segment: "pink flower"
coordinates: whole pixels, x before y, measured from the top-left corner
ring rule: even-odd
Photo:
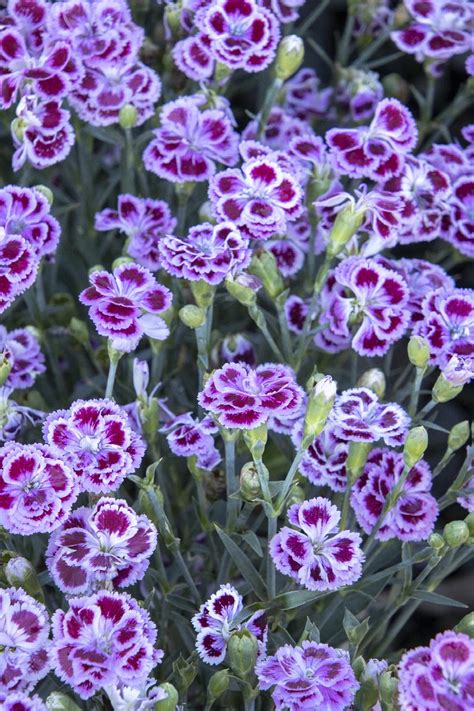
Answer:
[[[419,320],[413,332],[426,338],[430,346],[431,362],[444,367],[453,355],[460,356],[474,356],[474,290],[464,289],[454,289],[450,290],[438,289],[427,294],[422,305],[423,320]]]
[[[33,188],[28,188],[10,185],[0,190],[0,224],[4,237],[21,237],[33,250],[38,260],[42,257],[53,253],[57,249],[61,229],[59,223],[50,213],[50,205],[46,197],[39,191]]]
[[[5,386],[15,389],[22,389],[32,387],[38,375],[45,372],[45,361],[37,339],[28,329],[21,328],[8,332],[4,326],[0,326],[0,350],[7,359],[10,365],[11,369],[7,379],[5,382]]]
[[[266,124],[261,140],[263,145],[275,151],[288,151],[289,145],[292,139],[296,137],[305,137],[311,132],[306,122],[288,113],[279,106],[274,106],[270,112]],[[242,138],[244,142],[257,141],[257,136],[259,128],[259,119],[253,119],[246,126],[242,134]],[[242,143],[240,149],[242,153]]]
[[[328,423],[322,433],[315,438],[305,453],[299,467],[300,473],[308,479],[314,486],[328,486],[332,491],[339,492],[345,491],[347,484],[347,476],[346,463],[350,445],[336,436]],[[292,433],[292,441],[296,448],[300,445],[303,433],[303,425],[301,421],[294,429]]]
[[[50,538],[46,555],[47,565],[56,586],[62,591],[68,594],[90,594],[100,587],[104,587],[110,583],[114,587],[127,587],[142,579],[149,564],[149,559],[156,546],[157,536],[155,527],[145,515],[137,515],[124,500],[102,497],[93,508],[82,507],[74,511],[59,529],[54,532]]]
[[[9,693],[7,697],[3,701],[3,705],[2,707],[3,711],[47,711],[47,707],[38,695],[30,696],[22,693],[18,693]],[[0,701],[2,701],[2,696],[0,693]]]
[[[222,282],[229,274],[242,270],[248,266],[251,256],[248,238],[243,235],[232,222],[222,222],[215,226],[206,222],[192,227],[185,239],[168,235],[161,240],[159,247],[162,266],[167,272],[174,276],[191,281],[197,281],[202,280],[212,285],[216,285]]]
[[[337,351],[346,347],[351,342],[355,351],[361,355],[372,357],[385,354],[393,344],[403,336],[409,323],[408,298],[408,288],[401,276],[397,272],[386,269],[374,261],[358,257],[351,257],[341,262],[334,272],[334,278],[329,280],[322,294],[322,311],[319,321],[330,323],[327,328],[316,335],[315,343],[326,350]]]
[[[451,233],[447,239],[461,252],[472,258],[474,255],[474,172],[473,174],[458,178],[453,187],[453,195],[451,203],[453,210],[453,219],[452,217],[453,228]]]
[[[399,701],[401,708],[429,711],[433,709],[449,708],[453,711],[464,711],[474,706],[474,692],[472,682],[474,671],[474,641],[466,635],[449,630],[436,636],[430,643],[429,647],[417,647],[404,654],[399,665]]]
[[[26,535],[50,532],[59,526],[67,517],[78,494],[74,472],[56,454],[51,448],[37,444],[27,445],[11,442],[4,445],[0,450],[0,523],[11,533]]]
[[[112,347],[120,351],[129,352],[134,350],[143,336],[158,340],[164,340],[169,334],[169,330],[164,320],[157,315],[170,307],[172,298],[171,292],[165,287],[157,283],[149,270],[137,264],[125,263],[115,268],[112,274],[105,271],[94,271],[89,278],[92,285],[80,293],[80,301],[84,304],[90,306],[89,314],[94,323],[99,334],[111,339]]]
[[[62,410],[51,413],[44,424],[44,439],[53,451],[73,468],[83,490],[98,493],[115,491],[129,474],[134,472],[139,466],[145,451],[145,442],[129,426],[127,415],[119,405],[110,400],[78,400],[67,410]]]
[[[279,20],[280,22],[285,23],[293,22],[299,18],[299,10],[304,4],[306,0],[262,0],[262,5],[272,11]]]
[[[68,612],[57,610],[53,617],[53,631],[52,656],[56,673],[60,679],[71,686],[81,699],[87,699],[106,685],[123,683],[138,687],[144,683],[156,664],[161,661],[163,653],[155,648],[157,630],[148,613],[128,594],[102,591],[88,597],[70,599]]]
[[[241,363],[225,364],[213,373],[198,396],[198,403],[205,409],[216,415],[224,427],[243,429],[252,429],[265,422],[272,416],[289,417],[299,410],[303,397],[303,392],[296,382],[294,374],[288,367],[272,363],[258,366],[255,370]]]
[[[330,416],[330,423],[336,436],[345,441],[375,442],[381,439],[389,446],[397,446],[403,443],[406,436],[410,418],[397,403],[380,403],[376,394],[367,388],[359,387],[344,391],[336,400],[335,404]]]
[[[224,363],[243,363],[253,367],[257,364],[256,355],[254,347],[251,341],[242,334],[239,333],[224,337],[220,349],[220,360]]]
[[[339,529],[340,511],[325,498],[319,497],[291,506],[288,511],[288,521],[294,528],[284,527],[269,542],[270,553],[277,570],[283,574],[291,577],[309,590],[335,590],[351,584],[361,577],[364,556],[360,547],[362,541],[358,533]]]
[[[249,630],[256,636],[259,648],[259,655],[265,655],[268,631],[265,612],[263,610],[256,613],[243,625],[233,622],[243,608],[243,598],[232,585],[226,584],[221,586],[199,610],[192,619],[192,625],[197,633],[196,646],[199,655],[204,662],[211,665],[217,665],[224,661],[227,649],[227,645],[232,632],[245,628]]]
[[[399,174],[403,168],[405,155],[415,146],[417,139],[417,131],[415,122],[409,110],[396,99],[385,99],[378,104],[374,118],[369,126],[350,129],[332,129],[327,132],[326,139],[334,156],[337,167],[342,173],[352,177],[369,177],[375,180],[392,177]]]
[[[48,615],[45,606],[27,594],[20,588],[5,588],[0,590],[0,636],[2,641],[0,655],[0,700],[3,693],[9,698],[16,692],[28,692],[33,689],[37,681],[45,676],[50,669],[49,648],[49,635],[50,627]]]
[[[431,494],[431,471],[426,461],[420,460],[410,471],[395,506],[385,515],[382,525],[376,535],[377,539],[383,541],[395,538],[404,541],[417,541],[426,540],[432,532],[438,513],[437,501]],[[356,482],[352,490],[351,504],[356,514],[358,523],[367,534],[371,532],[381,514],[388,495],[397,485],[404,470],[403,454],[386,449],[375,449],[369,455],[363,474]]]
[[[285,108],[290,114],[301,120],[310,122],[313,119],[319,119],[328,117],[330,104],[333,92],[332,88],[321,89],[319,80],[314,69],[306,67],[301,69],[285,83]]]
[[[210,41],[208,36],[200,32],[197,34],[176,42],[172,50],[172,55],[175,63],[180,70],[190,79],[197,81],[202,81],[210,78],[214,71],[215,62],[210,50]]]
[[[474,356],[460,357],[456,355],[453,355],[442,369],[444,377],[451,383],[456,386],[464,385],[469,382],[474,378]]]
[[[197,457],[197,467],[208,470],[215,468],[221,462],[221,457],[214,443],[213,435],[217,434],[218,429],[211,417],[205,417],[200,421],[196,419],[189,413],[185,413],[176,417],[162,427],[160,431],[166,433],[167,442],[174,455],[182,457]]]
[[[207,181],[215,172],[217,163],[234,166],[238,159],[237,147],[238,137],[227,115],[219,109],[207,109],[200,111],[197,101],[192,97],[185,97],[169,103],[162,108],[160,115],[160,127],[154,133],[155,137],[145,150],[143,157],[145,167],[160,177],[174,182]]]
[[[106,209],[96,214],[95,219],[95,229],[99,231],[117,230],[128,236],[127,253],[143,266],[153,271],[157,271],[161,266],[159,252],[159,243],[163,236],[173,232],[176,226],[176,220],[172,215],[168,204],[161,200],[137,198],[129,194],[121,194],[118,199],[118,210]]]
[[[287,223],[297,218],[302,210],[302,192],[298,183],[290,173],[282,169],[275,158],[270,156],[248,160],[244,163],[242,170],[232,169],[224,170],[211,179],[209,195],[219,219],[232,221],[254,239],[266,239],[276,234],[285,232]]]
[[[256,669],[260,689],[265,690],[274,687],[272,697],[276,711],[313,711],[317,709],[332,711],[343,711],[351,706],[359,685],[352,670],[348,652],[322,644],[304,640],[299,648],[285,645],[277,649],[275,654],[262,660],[257,664]]]

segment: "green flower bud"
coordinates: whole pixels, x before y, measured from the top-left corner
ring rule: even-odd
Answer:
[[[353,207],[349,205],[341,210],[337,215],[329,237],[329,243],[327,249],[327,255],[330,257],[335,257],[342,251],[349,240],[355,235],[362,223],[365,215],[365,211],[354,211]]]
[[[464,520],[466,524],[468,527],[470,536],[473,537],[474,535],[474,512],[470,512],[466,517]]]
[[[6,564],[4,569],[5,577],[10,585],[17,588],[22,588],[33,597],[44,602],[44,595],[34,567],[27,559],[20,556],[13,556]]]
[[[69,323],[68,330],[70,335],[81,344],[84,345],[89,342],[89,333],[88,328],[86,323],[74,316]]]
[[[357,381],[357,386],[369,388],[381,399],[384,397],[386,389],[386,381],[384,373],[379,368],[373,368],[364,372]]]
[[[278,297],[284,290],[284,285],[282,277],[277,265],[276,259],[272,252],[262,250],[254,253],[248,271],[257,277],[262,283],[264,289],[271,299]]]
[[[409,340],[407,350],[409,360],[414,366],[421,369],[425,369],[428,363],[430,356],[430,352],[429,345],[426,339],[420,336],[412,336]]]
[[[363,471],[371,448],[371,444],[363,442],[351,442],[349,445],[349,451],[347,459],[346,466],[350,474],[350,478],[352,482],[356,481],[359,478]]]
[[[240,477],[240,491],[243,498],[249,501],[254,501],[261,497],[261,488],[258,473],[255,465],[253,462],[249,462],[244,464],[241,470]]]
[[[181,18],[183,11],[182,5],[178,2],[179,3],[170,3],[165,6],[165,12],[166,22],[172,34],[178,33],[181,29]]]
[[[131,104],[126,104],[120,109],[119,116],[119,123],[122,128],[126,130],[133,128],[136,124],[138,115],[137,109]]]
[[[255,305],[257,297],[257,290],[261,287],[261,283],[255,276],[252,280],[252,277],[246,275],[243,279],[239,277],[235,278],[229,277],[224,281],[228,292],[241,304],[248,307]]]
[[[200,207],[198,213],[199,220],[202,222],[209,222],[215,225],[216,219],[212,207],[212,203],[208,200],[203,203]]]
[[[432,395],[433,400],[438,403],[443,403],[454,399],[463,389],[463,385],[456,386],[446,379],[442,373],[441,373],[433,386]]]
[[[253,673],[256,662],[258,650],[258,645],[256,637],[247,629],[243,629],[232,633],[228,643],[228,653],[229,663],[232,670],[236,675],[243,679]]]
[[[192,329],[197,329],[205,323],[206,317],[206,312],[203,308],[193,305],[186,305],[180,309],[179,313],[179,317],[182,322],[188,327]]]
[[[324,428],[328,417],[333,407],[337,391],[337,384],[330,375],[319,378],[314,386],[310,394],[304,420],[304,429],[302,445],[305,448],[309,447],[316,436],[320,434]]]
[[[5,353],[0,353],[0,386],[2,386],[6,381],[12,369],[12,365],[9,360]]]
[[[123,265],[130,264],[135,264],[135,262],[132,258],[125,256],[121,256],[114,260],[112,264],[112,270],[114,270]]]
[[[445,541],[442,535],[438,533],[434,532],[436,533],[433,533],[429,536],[428,541],[429,546],[436,550],[438,550],[442,549],[445,545]]]
[[[103,265],[101,264],[97,264],[93,266],[88,270],[88,274],[89,276],[98,271],[103,271],[104,269]]]
[[[458,450],[464,446],[468,440],[470,435],[470,428],[469,421],[466,420],[456,424],[451,429],[449,433],[448,440],[448,449],[454,452]]]
[[[207,690],[208,702],[211,704],[220,697],[227,691],[230,682],[229,675],[229,670],[225,669],[213,673],[209,681]]]
[[[391,676],[391,671],[384,671],[379,678],[379,686],[380,694],[382,701],[386,704],[391,708],[396,696],[397,689],[398,685],[397,679]]]
[[[22,118],[15,118],[11,123],[11,130],[13,134],[18,140],[18,141],[23,142],[24,138],[25,130],[27,127],[27,122]]]
[[[244,440],[250,452],[255,459],[261,459],[263,455],[268,437],[268,428],[266,422],[256,427],[248,430],[244,430],[243,433]]]
[[[156,703],[154,707],[155,711],[175,711],[178,704],[179,699],[179,695],[177,690],[171,683],[165,682],[158,687],[167,694],[167,698],[161,700]]]
[[[295,504],[300,504],[307,498],[305,490],[301,486],[297,485],[293,485],[288,499],[288,508]]]
[[[464,616],[460,621],[454,628],[455,632],[467,634],[470,638],[474,638],[474,611]]]
[[[470,534],[469,528],[465,521],[452,521],[445,525],[443,532],[444,537],[448,545],[452,548],[456,548],[462,545],[468,541]]]
[[[42,194],[47,200],[50,206],[52,206],[54,201],[54,197],[53,193],[50,188],[44,185],[40,184],[35,186],[35,190],[36,190]]]
[[[295,74],[301,66],[304,58],[304,42],[298,35],[288,35],[281,40],[278,47],[275,68],[275,75],[280,81],[285,81]]]
[[[428,435],[426,430],[422,425],[411,429],[408,433],[404,447],[403,454],[405,465],[411,469],[415,464],[421,460],[428,446]]]
[[[48,711],[80,711],[79,707],[74,701],[64,694],[60,692],[52,692],[47,698],[45,702]]]
[[[197,305],[202,308],[206,308],[211,305],[213,301],[215,292],[215,287],[202,280],[191,282],[191,289],[195,300]]]

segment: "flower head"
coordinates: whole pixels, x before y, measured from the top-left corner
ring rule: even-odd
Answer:
[[[5,385],[14,389],[22,389],[30,387],[33,385],[37,376],[45,371],[45,361],[38,342],[35,336],[27,329],[21,328],[8,332],[4,326],[0,326],[0,352],[3,352],[10,365],[11,369]]]
[[[43,420],[45,413],[27,406],[20,405],[11,398],[13,390],[8,385],[0,387],[0,442],[9,442],[17,437],[27,424],[36,425]]]
[[[252,367],[256,366],[256,355],[254,347],[251,341],[242,334],[239,333],[224,337],[220,349],[220,358],[223,363],[244,363]]]
[[[169,447],[176,456],[197,457],[197,466],[206,470],[215,468],[221,462],[221,457],[215,446],[213,436],[217,433],[218,429],[211,417],[205,417],[200,421],[194,418],[191,413],[184,413],[171,420],[160,430],[165,433]]]
[[[316,437],[305,452],[298,470],[315,486],[327,486],[336,493],[345,491],[347,483],[347,476],[346,463],[350,445],[336,436],[328,423],[321,434]],[[292,440],[296,448],[301,444],[303,433],[303,423],[299,422],[294,428],[292,434]]]
[[[7,698],[3,699],[3,705],[2,707],[3,711],[47,711],[47,707],[38,695],[30,696],[26,694],[14,692],[15,693],[9,693]],[[2,696],[0,692],[0,701],[2,701]]]

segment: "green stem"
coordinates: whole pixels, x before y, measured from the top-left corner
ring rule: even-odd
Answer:
[[[122,192],[135,194],[135,177],[134,154],[133,137],[131,129],[127,128],[124,132],[125,134],[124,157],[124,163],[125,163],[122,174],[122,179],[121,184],[122,188]]]
[[[179,547],[179,541],[177,538],[170,547],[170,551],[171,551],[178,566],[185,580],[188,585],[191,592],[193,598],[199,607],[201,603],[201,599],[197,588],[195,584],[192,576],[186,565]]]
[[[226,483],[227,503],[226,526],[228,530],[234,530],[239,511],[239,504],[238,500],[232,499],[232,495],[238,491],[238,484],[235,472],[235,437],[224,437],[225,455],[225,471]]]
[[[276,305],[278,318],[282,340],[283,352],[286,361],[291,367],[293,364],[293,356],[291,338],[288,323],[284,309],[284,305],[285,301],[278,297],[276,301]]]
[[[421,420],[427,415],[435,408],[438,403],[432,399],[421,409],[417,415],[417,420]]]
[[[198,378],[199,391],[203,389],[204,374],[209,370],[209,343],[210,323],[212,323],[212,308],[207,306],[205,322],[202,325],[195,329],[197,350]]]
[[[276,570],[270,555],[269,552],[269,548],[270,542],[277,532],[277,516],[268,516],[268,543],[267,566],[267,591],[269,600],[273,600],[276,594]]]
[[[291,488],[295,477],[297,473],[300,463],[307,449],[300,449],[296,454],[291,465],[286,477],[284,481],[282,489],[277,501],[275,508],[277,512],[281,511],[284,506],[286,499]]]
[[[275,78],[267,91],[262,109],[260,115],[258,130],[257,135],[257,140],[260,140],[264,134],[269,115],[277,97],[279,92],[283,86],[283,80]]]
[[[285,359],[269,330],[264,315],[257,305],[250,305],[248,309],[249,314],[258,327],[278,361],[284,363]]]
[[[418,368],[417,366],[416,370],[414,384],[411,393],[410,403],[408,411],[411,417],[413,418],[417,411],[420,392],[421,387],[422,383],[425,373],[425,368]]]
[[[314,283],[313,292],[307,315],[304,322],[302,333],[300,337],[300,344],[296,356],[296,371],[300,369],[308,343],[308,339],[314,312],[316,308],[320,293],[324,285],[332,263],[332,257],[326,254],[324,261],[319,270]]]
[[[107,381],[105,393],[105,399],[111,399],[113,396],[113,392],[115,380],[118,364],[118,360],[111,359],[109,364],[109,368]]]
[[[313,25],[321,14],[325,11],[329,4],[330,4],[331,0],[322,0],[319,6],[316,7],[308,16],[298,29],[298,35],[303,36],[308,29]]]

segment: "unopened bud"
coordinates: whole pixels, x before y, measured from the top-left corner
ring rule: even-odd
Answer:
[[[451,521],[444,527],[443,534],[448,545],[452,548],[456,548],[467,542],[470,536],[469,528],[465,521]]]
[[[203,280],[199,280],[191,282],[191,289],[195,300],[197,305],[202,308],[206,308],[211,305],[213,301],[215,292],[215,287]]]
[[[448,440],[448,449],[454,452],[458,450],[464,446],[468,440],[470,435],[470,428],[469,421],[466,420],[456,424],[451,429],[449,433]]]
[[[383,399],[386,389],[386,381],[384,373],[379,368],[373,368],[364,372],[360,377],[356,384],[360,387],[365,387],[375,392],[379,399]]]
[[[165,20],[171,32],[174,34],[178,33],[181,29],[181,19],[183,12],[182,3],[170,3],[165,6]]]
[[[88,328],[86,323],[76,317],[72,317],[69,323],[68,330],[70,335],[79,343],[83,345],[87,344],[89,341],[89,333]]]
[[[18,141],[22,142],[24,139],[25,130],[28,125],[24,118],[19,117],[12,120],[10,127],[12,134]]]
[[[321,433],[327,421],[327,419],[333,407],[337,391],[337,383],[331,376],[327,375],[318,380],[312,389],[309,398],[304,420],[304,429],[302,446],[306,448],[311,445],[315,437]]]
[[[12,365],[8,357],[8,353],[2,352],[4,353],[0,353],[0,386],[4,385],[12,369]]]
[[[212,203],[208,200],[203,203],[200,207],[198,212],[198,216],[200,221],[205,222],[215,223],[216,221],[212,206]]]
[[[327,255],[330,257],[335,257],[341,252],[349,241],[356,233],[360,227],[364,219],[365,211],[355,211],[351,206],[347,206],[338,213],[329,236],[329,243],[327,249]]]
[[[429,536],[428,541],[428,543],[430,547],[436,550],[438,550],[442,549],[445,545],[445,541],[442,535],[438,533],[433,533]]]
[[[14,556],[6,563],[4,571],[6,579],[11,586],[18,588],[22,588],[33,597],[40,600],[44,600],[44,595],[34,567],[27,559],[19,556]]]
[[[207,690],[209,704],[211,704],[220,697],[227,691],[230,682],[229,675],[229,670],[224,669],[214,673],[209,680]]]
[[[236,300],[243,305],[248,307],[256,304],[257,292],[262,285],[259,279],[254,276],[246,274],[241,274],[235,278],[229,277],[225,280],[225,284],[228,291]]]
[[[166,698],[162,699],[155,703],[154,711],[175,711],[178,704],[179,699],[179,695],[177,690],[171,683],[165,682],[158,687],[166,693]]]
[[[390,671],[385,671],[380,675],[379,680],[379,685],[380,695],[383,702],[388,705],[388,708],[393,708],[392,704],[394,702],[397,690],[398,683],[396,678],[392,677]]]
[[[179,317],[182,322],[188,327],[192,329],[197,329],[205,323],[206,317],[206,311],[202,308],[191,304],[185,306],[180,309],[179,313]]]
[[[471,612],[461,619],[459,623],[454,627],[454,630],[459,633],[467,634],[470,638],[474,638],[474,612]]]
[[[253,457],[258,460],[261,459],[265,448],[268,437],[268,428],[266,422],[256,427],[248,430],[244,430],[243,434],[244,440]]]
[[[116,258],[112,263],[112,270],[114,270],[123,265],[129,264],[133,264],[135,263],[133,259],[129,257],[125,256],[123,256]]]
[[[445,376],[441,373],[433,386],[432,395],[433,400],[438,403],[443,403],[454,399],[463,389],[463,385],[455,385],[445,378]]]
[[[278,79],[285,81],[295,74],[301,66],[304,58],[304,42],[298,35],[288,35],[281,40],[278,46],[275,69],[275,74]]]
[[[64,694],[60,692],[52,692],[47,698],[45,704],[48,711],[80,711],[80,708],[74,701]]]
[[[272,252],[263,250],[254,254],[249,267],[249,272],[257,277],[262,283],[264,289],[270,298],[274,299],[280,295],[284,290],[284,285],[282,277],[277,265],[276,258]]]
[[[50,188],[44,185],[40,184],[35,186],[35,190],[39,192],[45,197],[48,202],[50,206],[52,206],[54,201],[54,197],[53,193]]]
[[[404,461],[406,466],[411,469],[415,464],[421,460],[428,446],[428,435],[426,430],[422,425],[411,429],[408,433],[405,443],[403,453]]]
[[[241,678],[245,678],[252,673],[255,667],[258,651],[258,643],[256,638],[247,628],[239,631],[232,633],[228,643],[228,654],[230,666],[233,672]]]
[[[421,369],[425,369],[428,363],[430,356],[430,351],[428,341],[424,338],[420,336],[412,336],[409,340],[407,349],[409,361],[416,367]]]
[[[132,375],[134,390],[138,398],[146,398],[149,381],[149,370],[148,363],[145,361],[134,357],[133,364],[133,371]]]
[[[305,490],[301,486],[297,485],[293,485],[288,499],[288,508],[295,504],[301,504],[307,498]]]
[[[119,122],[120,126],[124,129],[131,129],[136,125],[138,114],[136,107],[131,104],[126,104],[120,109],[119,116]]]
[[[258,473],[255,464],[252,462],[248,462],[242,467],[240,475],[240,490],[243,497],[244,498],[249,501],[253,501],[261,497],[261,488]]]
[[[464,520],[469,529],[470,537],[474,537],[474,512],[470,512],[466,517]]]
[[[371,443],[352,441],[349,446],[349,451],[346,463],[346,467],[350,475],[351,481],[353,482],[357,480],[363,472],[371,447]]]
[[[96,272],[105,270],[104,269],[104,266],[101,264],[96,264],[89,268],[88,273],[89,277],[90,276]]]

